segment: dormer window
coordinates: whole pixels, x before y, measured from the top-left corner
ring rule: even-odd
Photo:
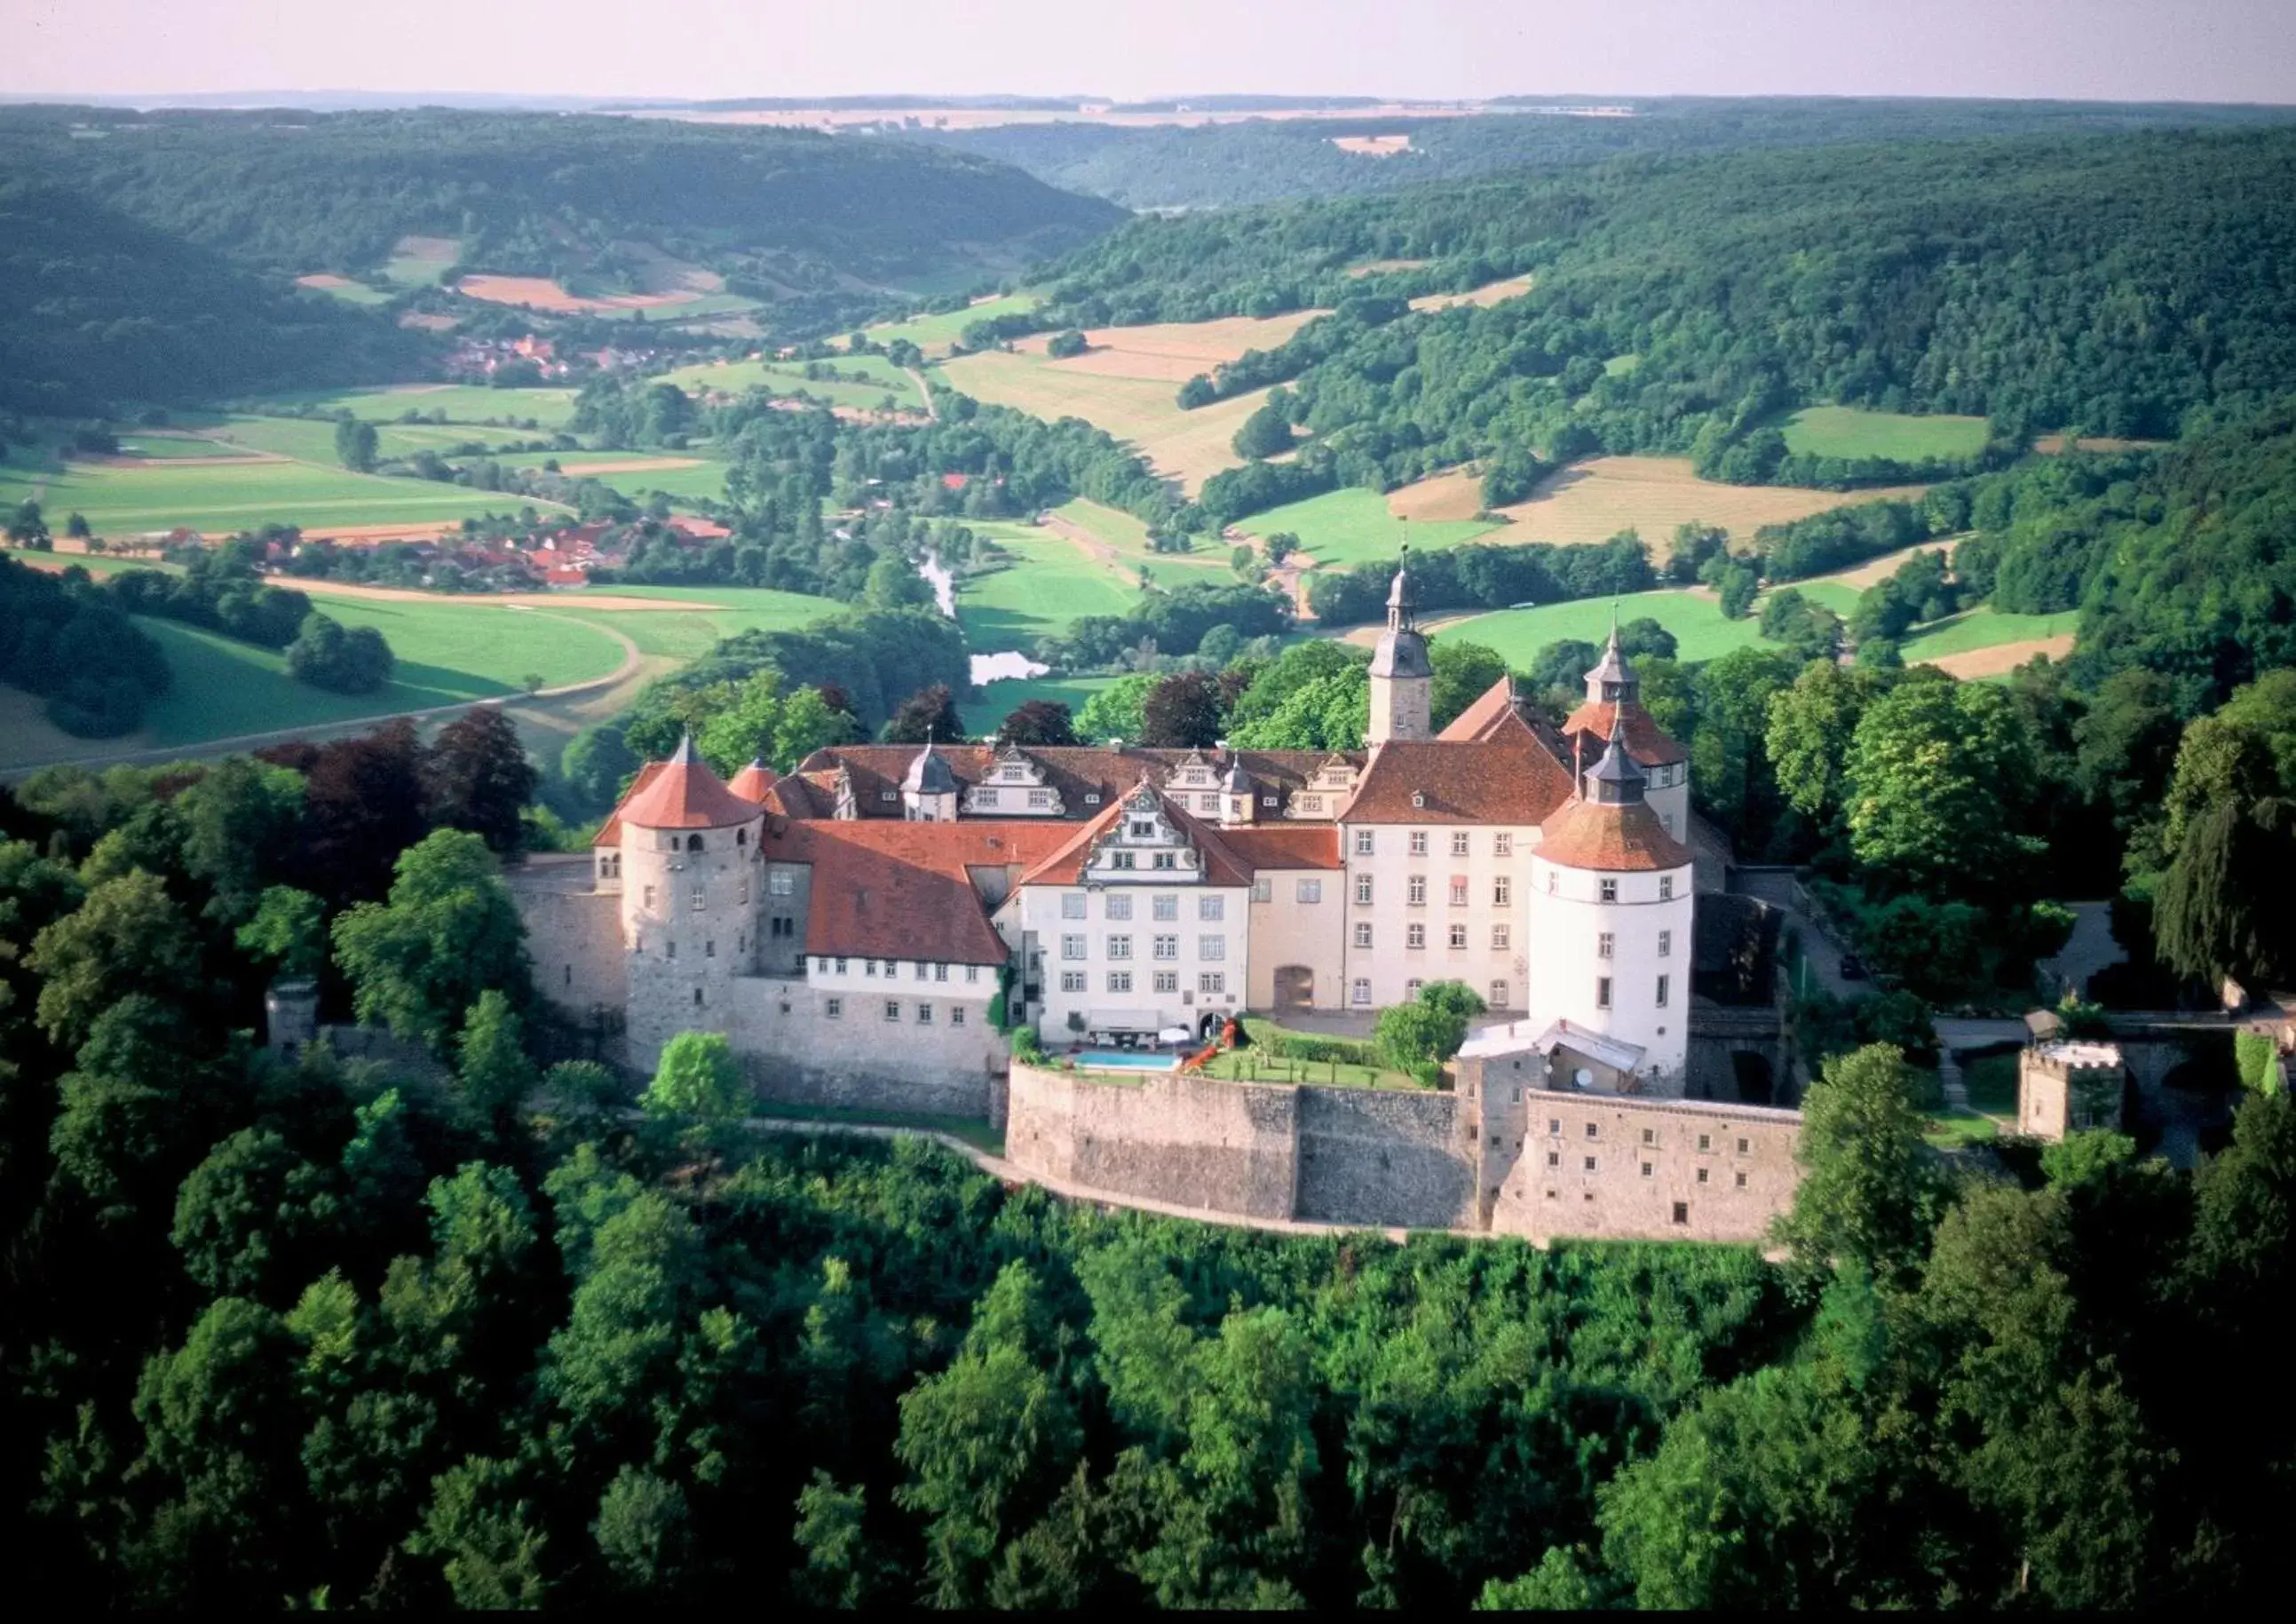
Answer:
[[[1135,820],[1129,824],[1129,833],[1132,838],[1144,840],[1154,838],[1156,831],[1153,822]]]
[[[880,791],[880,802],[890,803],[897,800],[897,792],[890,789],[886,789]]]
[[[1098,792],[1086,792],[1083,797],[1084,805],[1092,806],[1101,805],[1102,798]]]
[[[1414,791],[1411,798],[1412,804],[1414,808],[1423,808],[1426,804],[1426,798],[1423,791]]]

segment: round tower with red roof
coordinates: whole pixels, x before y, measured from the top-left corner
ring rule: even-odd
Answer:
[[[628,968],[627,1044],[631,1063],[651,1069],[669,1038],[685,1030],[726,1031],[732,1011],[732,981],[751,966],[762,867],[759,856],[765,808],[734,792],[698,755],[689,734],[668,760],[644,775],[619,810],[623,942]]]

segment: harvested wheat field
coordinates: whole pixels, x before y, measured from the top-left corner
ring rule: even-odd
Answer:
[[[2033,659],[2045,655],[2060,661],[2070,654],[2076,639],[2069,634],[2045,638],[2027,640],[1945,654],[1923,661],[1964,681],[2007,675]]]
[[[2171,443],[2166,440],[2129,439],[2084,435],[2078,439],[2075,448],[2085,453],[2114,454],[2161,448]],[[2062,455],[2067,449],[2066,437],[2061,433],[2041,436],[2034,441],[2033,449],[2037,454],[2046,455]]]
[[[1697,522],[1722,527],[1742,545],[1762,526],[1789,521],[1841,506],[1890,498],[1919,499],[1926,488],[1911,486],[1833,492],[1800,488],[1735,486],[1699,480],[1686,457],[1605,456],[1562,469],[1544,481],[1529,499],[1498,510],[1515,525],[1509,540],[1575,544],[1599,543],[1631,526],[1652,545],[1662,545],[1682,522]]]
[[[1375,275],[1401,272],[1423,268],[1434,262],[1430,258],[1387,258],[1369,261],[1348,267],[1345,275],[1353,278],[1361,278]]]
[[[1424,295],[1408,301],[1412,309],[1423,311],[1440,310],[1464,305],[1488,307],[1523,295],[1531,290],[1535,279],[1528,275],[1492,283],[1467,292]]]
[[[1089,347],[1084,354],[1054,362],[1045,354],[1051,335],[1037,335],[1016,341],[1014,350],[1042,358],[1046,365],[1059,371],[1177,383],[1256,349],[1273,350],[1327,310],[1309,309],[1267,318],[1232,317],[1192,324],[1169,324],[1095,329],[1085,333]]]
[[[1353,154],[1378,158],[1390,157],[1411,150],[1411,137],[1406,134],[1331,137],[1332,144],[1341,151]]]
[[[1387,496],[1389,511],[1398,518],[1419,521],[1460,521],[1472,520],[1482,509],[1481,476],[1463,469],[1456,469],[1399,488]]]
[[[571,477],[587,477],[609,474],[662,472],[703,466],[704,459],[694,457],[632,457],[615,460],[594,461],[584,459],[577,454],[559,454],[562,472]]]
[[[297,286],[323,291],[354,288],[361,285],[346,277],[332,274],[308,274],[294,278]]]
[[[463,276],[454,291],[475,299],[563,314],[662,308],[693,302],[703,295],[689,288],[663,292],[613,295],[590,298],[570,294],[555,279],[481,274]]]

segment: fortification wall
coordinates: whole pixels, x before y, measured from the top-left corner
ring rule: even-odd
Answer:
[[[1029,1172],[1174,1204],[1258,1218],[1292,1218],[1298,1193],[1300,1089],[1227,1083],[1173,1072],[1119,1079],[1041,1070],[1016,1064],[1012,1067],[1006,1158]]]
[[[1294,1216],[1303,1219],[1405,1227],[1450,1228],[1476,1224],[1472,1168],[1460,1137],[1459,1102],[1455,1095],[1305,1087],[1298,1088],[1298,1196]]]
[[[938,1020],[931,1026],[873,1020],[867,1001],[844,998],[840,1018],[826,1017],[828,997],[798,980],[746,977],[733,980],[723,1028],[761,1099],[783,1103],[914,1114],[946,1114],[996,1120],[1002,1107],[1002,1075],[1006,1063],[1005,1042],[986,1019],[986,999],[968,1004],[964,1025],[947,1023],[952,1001],[937,1001]]]
[[[578,1014],[602,1005],[619,1013],[628,1004],[629,990],[618,896],[609,893],[519,885],[513,874],[512,897],[525,927],[537,989],[554,1003]]]

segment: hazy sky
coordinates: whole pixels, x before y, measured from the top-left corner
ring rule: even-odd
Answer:
[[[0,93],[120,94],[254,89],[339,89],[709,97],[864,92],[1097,94],[1125,97],[1229,91],[1472,96],[1512,93],[1868,94],[2296,103],[2296,0],[0,0]]]

